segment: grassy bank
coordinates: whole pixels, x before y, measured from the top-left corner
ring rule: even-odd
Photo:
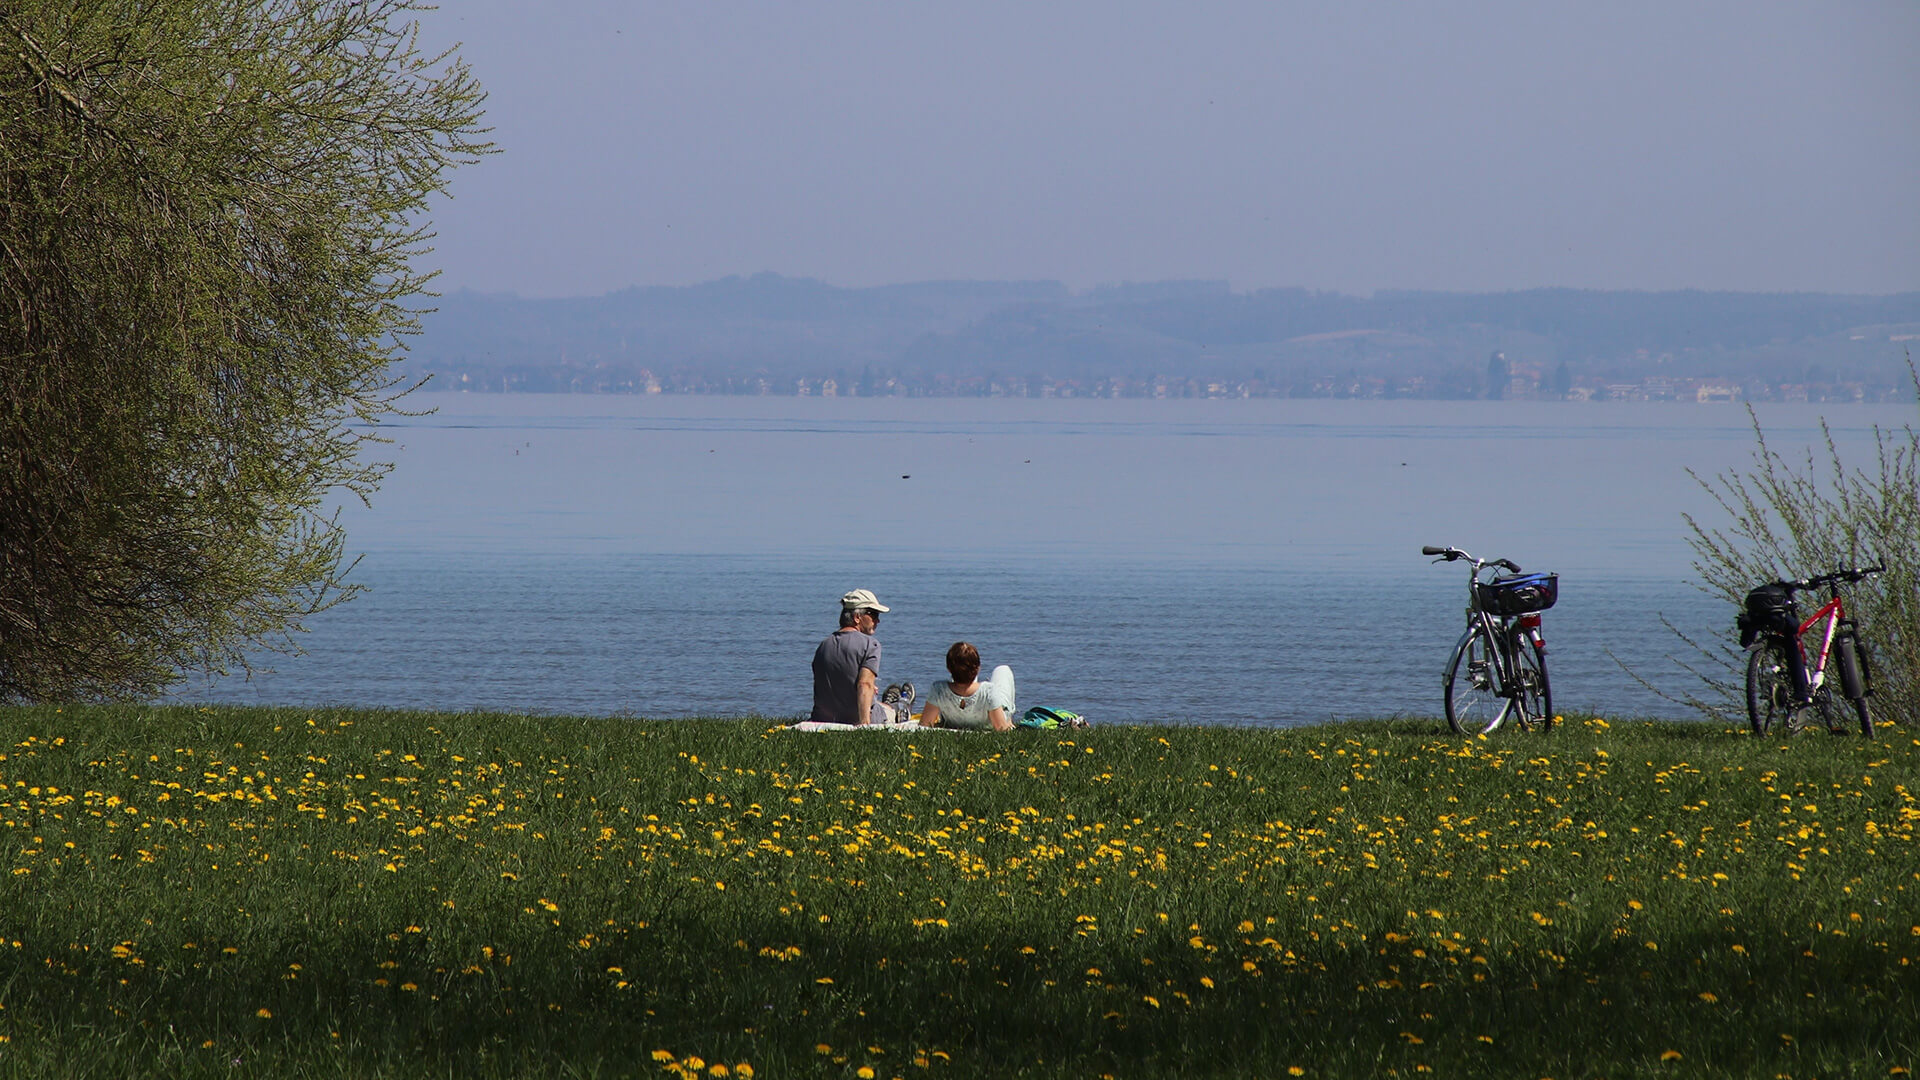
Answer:
[[[1919,743],[1903,728],[1874,742],[1826,737],[1767,742],[1696,725],[1570,721],[1548,736],[1442,737],[1433,723],[1352,724],[1293,731],[1109,728],[1066,734],[797,736],[760,721],[640,722],[358,712],[50,708],[0,711],[0,1075],[179,1075],[902,1076],[1877,1076],[1920,1067]]]

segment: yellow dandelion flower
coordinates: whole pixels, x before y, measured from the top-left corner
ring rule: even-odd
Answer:
[[[651,1054],[652,1059],[659,1062],[676,1061],[676,1056],[672,1052],[664,1049],[656,1049]]]
[[[271,1019],[273,1014],[269,1009],[263,1007],[258,1009],[255,1014],[257,1018],[264,1019]]]
[[[1215,985],[1211,977],[1203,977],[1199,980],[1201,985],[1209,989],[1213,989]]]
[[[822,977],[815,980],[816,984],[825,985],[832,985],[834,981],[831,977]]]
[[[1660,1058],[1661,1062],[1681,1060],[1683,1055],[1678,1050],[1669,1049],[1662,1052]]]
[[[1719,999],[1711,992],[1702,992],[1698,995],[1699,999],[1710,1004],[1717,1003]]]
[[[214,1040],[208,1039],[201,1044],[202,1049],[214,1047]]]
[[[1289,1066],[1287,1071],[1289,1076],[1302,1076],[1306,1073],[1303,1067],[1295,1065],[1296,1066]]]
[[[862,1080],[873,1080],[875,1073],[871,1067],[863,1065],[858,1068],[855,1075]]]
[[[1243,920],[1236,928],[1236,932],[1243,933],[1250,933],[1254,931],[1255,927],[1253,923],[1249,920]]]
[[[1147,1004],[1157,1009],[1162,1006],[1156,997],[1149,995],[1143,995],[1142,1000]]]
[[[409,992],[417,991],[418,985],[412,982],[406,982],[401,984],[400,989]]]
[[[756,1074],[750,1063],[742,1062],[735,1065],[734,1070],[736,1076],[750,1080]]]
[[[726,1077],[730,1075],[731,1071],[726,1064],[716,1062],[709,1066],[708,1071],[709,1075],[715,1077]]]
[[[814,1047],[815,1052],[820,1055],[830,1055],[832,1051],[830,1044],[820,1043]]]

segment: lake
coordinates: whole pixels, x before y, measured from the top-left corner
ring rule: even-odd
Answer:
[[[1728,636],[1733,607],[1692,587],[1684,513],[1715,525],[1714,506],[1687,471],[1709,476],[1749,461],[1754,437],[1744,409],[1705,405],[1465,402],[1055,400],[417,394],[408,407],[435,411],[384,425],[395,470],[371,506],[342,509],[365,595],[312,619],[303,657],[263,657],[270,671],[186,686],[180,700],[654,716],[796,714],[807,709],[811,648],[832,627],[842,591],[872,587],[886,604],[882,680],[930,685],[950,642],[964,638],[1018,673],[1021,703],[1074,708],[1100,722],[1203,722],[1286,726],[1356,716],[1438,715],[1441,669],[1462,622],[1464,569],[1427,565],[1421,544],[1449,544],[1561,574],[1561,601],[1545,618],[1556,705],[1620,715],[1687,716],[1625,670],[1672,691],[1687,687],[1668,657],[1679,645],[1661,619],[1693,634]],[[1816,445],[1823,413],[1843,454],[1864,462],[1874,426],[1912,422],[1913,406],[1770,406],[1758,413],[1776,449]]]

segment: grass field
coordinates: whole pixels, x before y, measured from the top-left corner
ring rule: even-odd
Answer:
[[[1920,1067],[1919,739],[1899,728],[1872,742],[1823,736],[1767,742],[1700,725],[1571,719],[1547,736],[1443,737],[1434,723],[1366,723],[1277,732],[1198,728],[1106,728],[1066,733],[797,736],[762,720],[647,722],[359,712],[68,707],[0,711],[0,1076],[1151,1076],[1886,1077]]]

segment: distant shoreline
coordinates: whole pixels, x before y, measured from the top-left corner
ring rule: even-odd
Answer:
[[[1391,401],[1519,403],[1724,405],[1761,404],[1864,405],[1904,404],[1914,401],[1910,388],[1904,395],[1888,387],[1870,392],[1860,384],[1847,384],[1821,397],[1803,387],[1759,396],[1748,396],[1744,387],[1728,392],[1711,380],[1676,380],[1676,386],[1650,387],[1630,383],[1607,387],[1604,393],[1577,392],[1561,397],[1537,395],[1489,398],[1399,393],[1336,393],[1310,394],[1241,392],[1240,387],[1210,384],[1201,392],[1089,392],[1077,387],[1046,386],[1039,392],[972,391],[955,388],[937,388],[879,394],[824,393],[814,389],[686,389],[661,386],[645,389],[619,387],[535,389],[488,380],[450,383],[437,376],[419,387],[420,392],[486,395],[515,394],[560,397],[770,397],[825,400],[982,399],[1008,400],[1173,401],[1220,400]]]

